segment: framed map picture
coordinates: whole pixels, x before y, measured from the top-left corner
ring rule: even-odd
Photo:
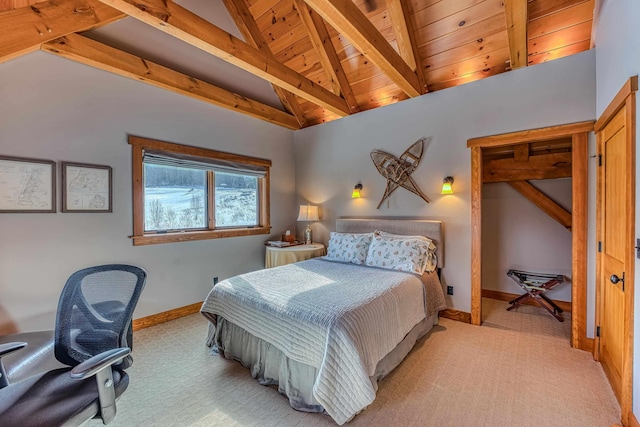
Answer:
[[[0,213],[56,213],[55,181],[56,175],[56,163],[52,161],[14,157],[0,156]]]
[[[108,166],[62,162],[62,212],[112,212],[112,168]]]

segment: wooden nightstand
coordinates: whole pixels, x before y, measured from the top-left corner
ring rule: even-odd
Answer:
[[[270,268],[300,261],[316,257],[325,255],[326,253],[324,245],[319,243],[300,245],[278,248],[280,247],[266,246],[265,263],[265,268]]]

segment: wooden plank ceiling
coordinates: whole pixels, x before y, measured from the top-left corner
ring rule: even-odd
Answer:
[[[594,0],[221,0],[245,41],[239,39],[170,0],[0,0],[0,63],[40,49],[209,102],[293,129],[305,127],[401,101],[408,98],[474,81],[522,67],[534,65],[590,49]],[[244,93],[233,93],[224,87],[213,86],[210,82],[192,79],[160,62],[154,71],[162,76],[143,76],[146,57],[120,51],[74,34],[108,24],[130,16],[262,78],[270,82],[282,104],[280,111],[252,99],[251,87]]]

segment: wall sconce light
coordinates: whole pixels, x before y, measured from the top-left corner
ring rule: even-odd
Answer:
[[[362,184],[358,183],[359,184],[355,185],[354,189],[353,189],[351,197],[354,199],[359,198],[361,198],[361,194],[360,191],[361,191],[363,187]]]
[[[446,194],[453,194],[452,185],[454,181],[453,177],[449,176],[445,178],[444,177],[442,187],[441,194],[445,195]]]

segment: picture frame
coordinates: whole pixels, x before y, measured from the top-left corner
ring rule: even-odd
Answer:
[[[69,162],[61,162],[62,190],[62,212],[95,213],[108,213],[112,212],[112,169],[110,166]]]
[[[0,213],[56,213],[56,162],[48,160],[8,156],[0,156]]]

